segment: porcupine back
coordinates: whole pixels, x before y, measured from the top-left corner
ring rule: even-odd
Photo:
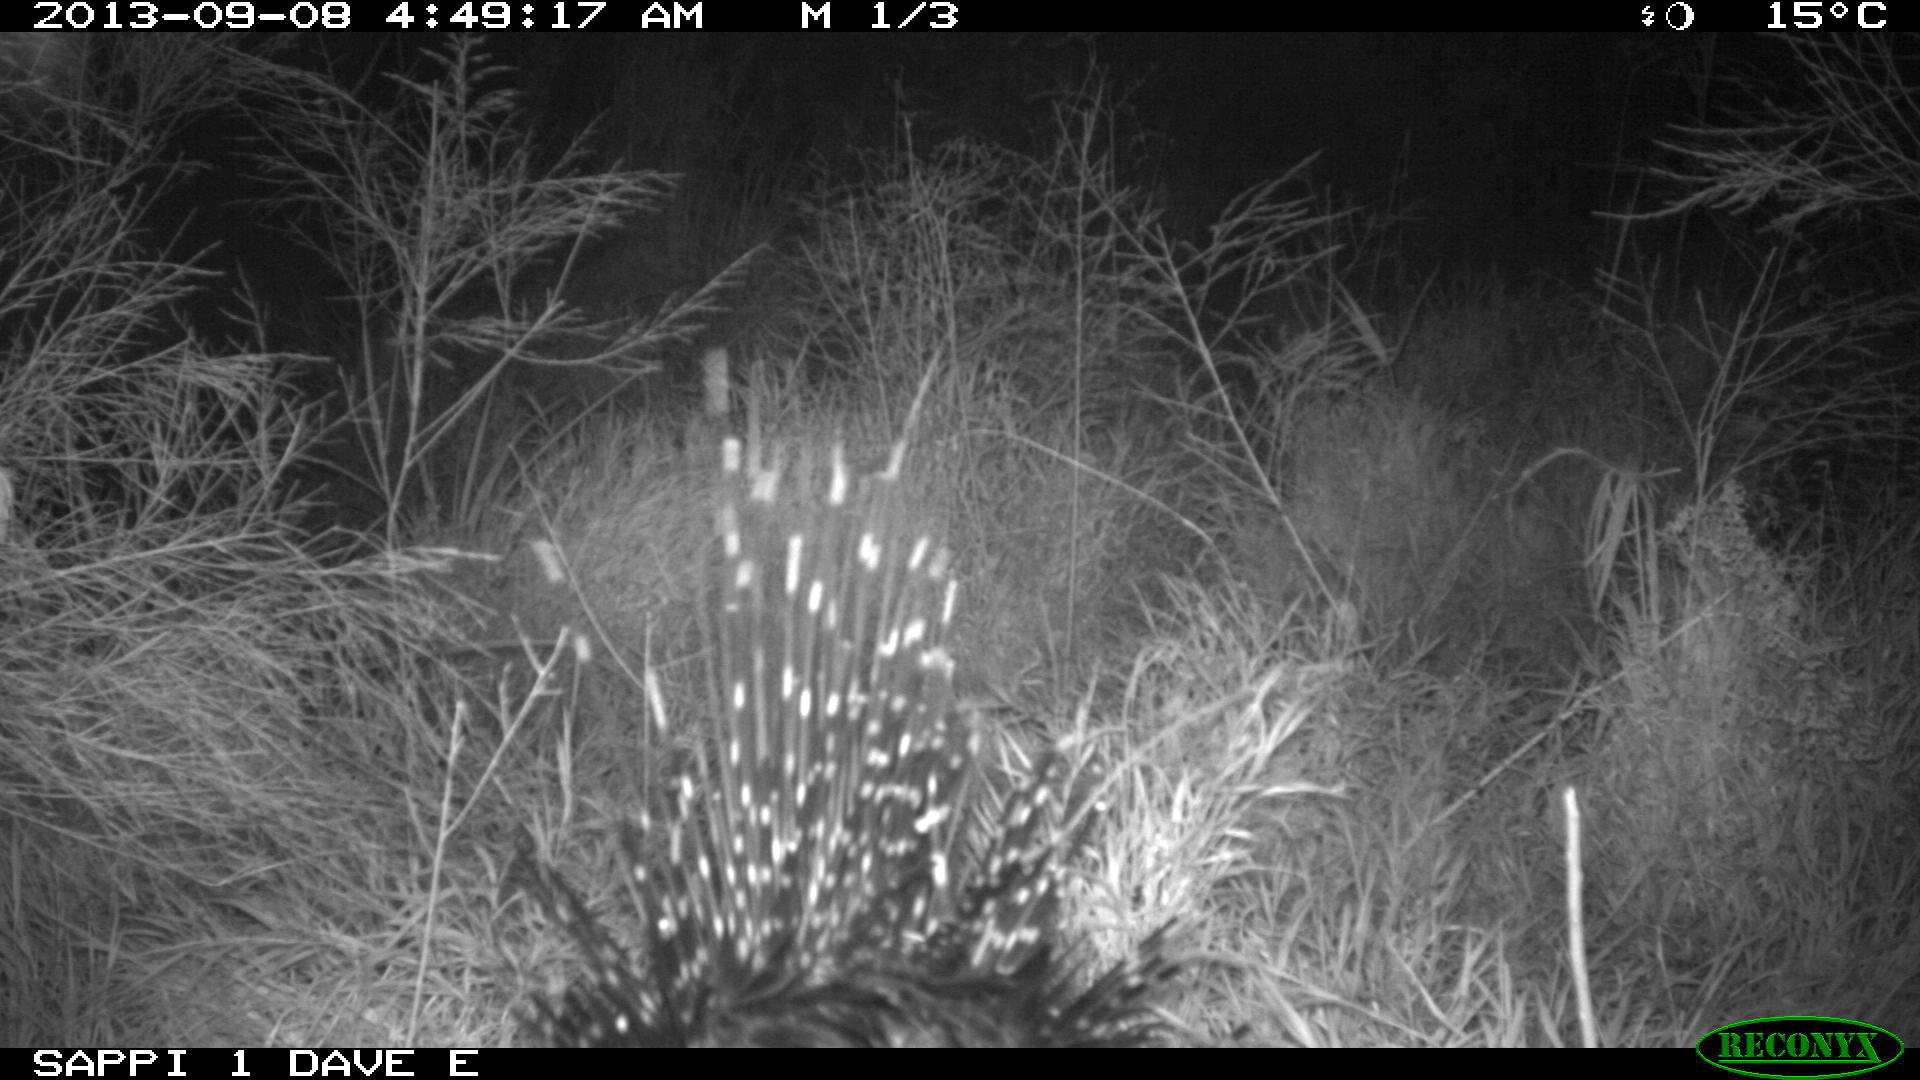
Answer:
[[[972,771],[978,731],[952,707],[953,662],[944,644],[955,601],[946,553],[908,516],[892,470],[854,484],[836,449],[824,498],[807,491],[804,466],[797,496],[782,493],[782,470],[745,462],[739,442],[726,441],[717,528],[721,548],[706,615],[716,751],[678,782],[665,860],[644,856],[638,835],[628,834],[629,890],[644,940],[641,956],[628,957],[564,885],[540,870],[535,891],[577,942],[592,970],[557,1002],[536,1001],[535,1036],[563,1045],[814,1044],[1133,1044],[1158,1033],[1145,999],[1171,969],[1153,937],[1142,954],[1082,990],[1052,941],[1057,876],[1056,843],[1045,812],[1053,790],[1047,770],[1009,797],[996,815],[980,810]]]

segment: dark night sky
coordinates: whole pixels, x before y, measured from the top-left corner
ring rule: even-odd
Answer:
[[[1597,232],[1592,213],[1630,197],[1617,163],[1642,161],[1662,125],[1698,116],[1697,75],[1749,45],[1602,34],[1480,34],[1115,34],[1070,40],[1039,36],[719,35],[701,39],[604,35],[589,39],[539,35],[498,39],[524,69],[528,89],[562,128],[594,111],[665,110],[687,89],[671,77],[691,66],[709,74],[772,153],[791,153],[848,138],[886,138],[895,112],[892,80],[904,82],[911,105],[935,121],[1015,146],[1041,127],[1045,93],[1074,85],[1090,54],[1097,57],[1125,97],[1138,128],[1153,137],[1150,155],[1174,222],[1204,223],[1237,191],[1278,175],[1311,153],[1322,152],[1317,176],[1347,198],[1415,217],[1413,245],[1437,257],[1564,270],[1579,266]]]

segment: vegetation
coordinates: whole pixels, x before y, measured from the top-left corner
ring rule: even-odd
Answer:
[[[1912,242],[1920,166],[1897,39],[1779,45],[1811,90],[1789,101],[1731,81],[1736,110],[1669,133],[1590,288],[1411,270],[1390,211],[1346,207],[1302,168],[1245,192],[1205,232],[1180,233],[1140,186],[1119,109],[1098,73],[1056,97],[1033,147],[927,134],[924,119],[808,169],[692,124],[542,142],[482,42],[456,37],[392,75],[359,81],[287,45],[253,48],[205,35],[149,35],[46,56],[12,45],[0,134],[0,869],[0,1040],[12,1045],[501,1045],[578,960],[517,887],[516,858],[550,863],[597,914],[621,911],[621,824],[660,807],[706,728],[697,614],[722,429],[816,462],[837,445],[871,471],[899,444],[909,518],[948,538],[959,588],[956,691],[988,731],[993,780],[1026,780],[1049,746],[1102,813],[1054,824],[1089,836],[1064,898],[1090,972],[1106,969],[1164,924],[1186,964],[1166,1010],[1187,1041],[1307,1045],[1677,1045],[1733,1019],[1805,1011],[1920,1031],[1915,602],[1920,558],[1913,360],[1894,345],[1919,314],[1888,236]],[[302,297],[270,310],[200,237],[192,212],[271,220]],[[1669,269],[1687,260],[1646,238],[1669,222],[1713,223],[1730,257],[1707,289]],[[733,361],[727,419],[703,413],[695,371],[716,355]],[[687,74],[671,107],[716,117],[733,91]],[[600,167],[618,140],[663,171]]]

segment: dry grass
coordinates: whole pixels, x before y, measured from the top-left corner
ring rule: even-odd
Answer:
[[[902,146],[820,186],[778,271],[784,315],[759,324],[733,386],[767,445],[879,464],[899,444],[914,515],[949,538],[962,586],[961,689],[995,736],[993,769],[1022,774],[1048,745],[1067,757],[1078,837],[1069,924],[1098,968],[1168,922],[1189,963],[1166,1010],[1195,1041],[1337,1045],[1676,1045],[1734,1017],[1808,1010],[1909,1027],[1917,1013],[1913,824],[1916,547],[1909,394],[1863,349],[1889,304],[1796,310],[1783,258],[1762,256],[1745,296],[1673,309],[1617,265],[1594,301],[1491,288],[1426,289],[1383,312],[1382,239],[1295,175],[1247,193],[1200,246],[1170,241],[1108,141],[1108,102],[1096,81],[1061,99],[1050,152],[1033,158],[976,141]],[[0,296],[0,511],[0,1040],[15,1044],[505,1044],[528,988],[570,976],[578,962],[522,904],[508,867],[524,850],[549,861],[616,925],[623,903],[617,834],[698,742],[697,574],[711,530],[707,433],[605,392],[570,406],[524,393],[531,364],[638,375],[714,320],[724,280],[652,319],[597,326],[561,301],[576,242],[666,198],[662,175],[535,170],[469,42],[379,110],[311,73],[171,37],[103,49],[70,103],[6,114],[15,180]],[[141,156],[192,116],[246,107],[272,135],[253,150],[356,308],[338,396],[319,409],[292,393],[283,358],[192,333],[193,300],[220,286],[138,227],[186,173]],[[358,473],[372,508],[346,546],[311,544],[300,482],[316,457]],[[1735,159],[1699,153],[1704,205],[1745,205],[1762,129]],[[1570,939],[1564,789],[1583,806],[1583,934]],[[1464,353],[1497,401],[1434,392]],[[1853,466],[1823,491],[1794,483],[1820,455]],[[1804,222],[1850,186],[1812,188],[1789,223]],[[1525,356],[1476,356],[1521,339]]]

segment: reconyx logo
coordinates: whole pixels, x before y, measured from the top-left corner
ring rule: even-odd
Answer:
[[[1901,1040],[1883,1029],[1854,1020],[1809,1016],[1787,1016],[1754,1019],[1724,1026],[1705,1035],[1695,1047],[1704,1060],[1728,1071],[1748,1076],[1800,1080],[1853,1076],[1877,1070],[1896,1061],[1905,1052]]]

